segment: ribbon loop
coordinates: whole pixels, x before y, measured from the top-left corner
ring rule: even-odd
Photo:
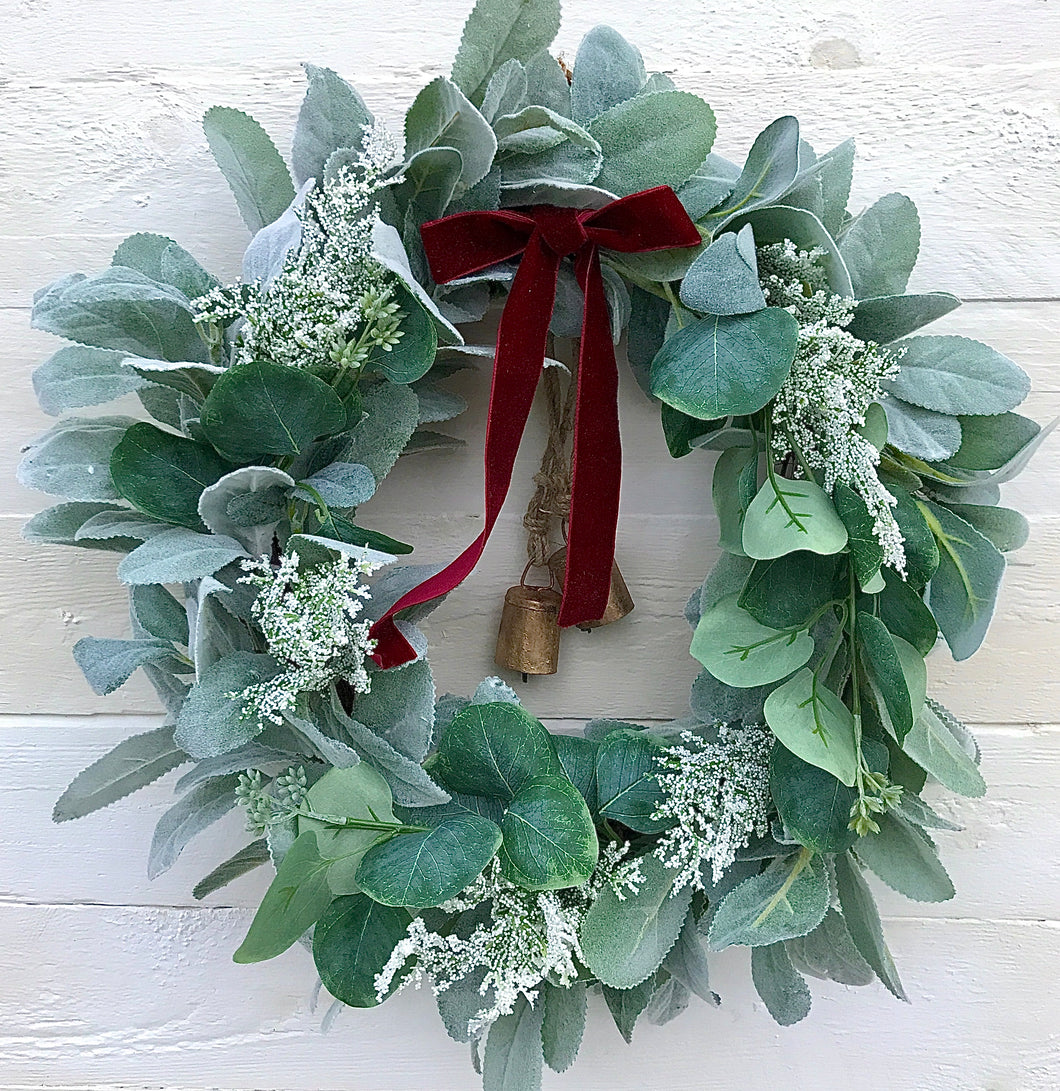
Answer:
[[[401,597],[372,627],[370,634],[378,643],[372,658],[384,669],[415,659],[416,652],[398,628],[397,613],[451,592],[474,568],[492,531],[509,488],[516,455],[544,363],[545,346],[561,261],[570,254],[585,298],[576,397],[567,565],[559,623],[562,627],[595,620],[603,614],[609,590],[617,526],[621,464],[617,406],[618,377],[598,248],[637,252],[700,245],[700,235],[671,188],[662,186],[613,201],[597,211],[538,205],[522,213],[508,210],[462,213],[424,224],[420,231],[433,277],[442,284],[523,255],[499,324],[485,440],[485,518],[482,533],[451,564]]]

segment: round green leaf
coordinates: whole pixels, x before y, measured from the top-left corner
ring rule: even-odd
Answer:
[[[743,526],[743,548],[747,555],[756,559],[772,559],[799,550],[806,550],[825,555],[837,553],[847,545],[848,533],[829,497],[820,487],[808,481],[778,478],[776,488],[772,480],[767,479],[748,508]]]
[[[654,359],[651,369],[651,391],[656,397],[687,414],[703,421],[731,415],[747,415],[761,409],[780,389],[790,370],[797,344],[798,324],[792,315],[782,309],[769,307],[750,314],[725,316],[709,315],[691,322],[668,339]]]
[[[445,805],[436,809],[438,817],[430,816],[431,809],[419,810],[416,821],[431,826],[423,833],[400,834],[366,851],[356,874],[356,879],[363,891],[375,900],[387,905],[420,908],[435,906],[457,894],[476,878],[493,857],[501,841],[501,832],[496,824],[469,811]]]
[[[500,855],[502,873],[510,881],[528,890],[552,890],[581,885],[590,877],[596,866],[599,849],[594,825],[584,800],[573,784],[565,777],[538,777],[525,784],[510,803],[501,823],[503,838]]]
[[[297,455],[311,440],[339,432],[346,426],[346,413],[342,401],[327,384],[308,372],[259,360],[234,366],[218,379],[202,406],[201,425],[208,440],[226,457],[241,463],[253,462],[262,455]]]
[[[738,595],[734,594],[724,598],[700,617],[689,651],[714,677],[728,685],[740,688],[752,687],[780,680],[804,665],[813,653],[814,641],[805,630],[775,630],[761,624],[737,604]]]
[[[400,326],[401,336],[398,342],[388,350],[378,347],[373,349],[365,366],[366,370],[380,374],[394,384],[408,384],[424,376],[433,365],[438,343],[437,328],[433,318],[402,281],[395,278],[392,284],[394,299],[399,305],[403,315]]]
[[[811,669],[805,668],[770,694],[765,703],[766,722],[782,744],[803,760],[832,774],[849,787],[854,786],[858,763],[854,732],[854,716],[838,696],[818,681]]]
[[[804,761],[778,742],[773,749],[770,761],[770,791],[787,831],[801,844],[819,853],[837,853],[847,850],[857,839],[857,834],[849,828],[850,810],[857,798],[856,790],[843,784],[833,775]]]
[[[375,989],[375,977],[381,972],[398,942],[402,939],[412,918],[405,909],[381,905],[362,894],[335,898],[315,926],[313,941],[313,958],[325,988],[338,1000],[353,1007],[371,1007],[379,1004]]]

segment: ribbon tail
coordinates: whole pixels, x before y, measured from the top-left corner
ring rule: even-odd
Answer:
[[[567,550],[567,562],[559,624],[565,627],[599,619],[604,613],[608,601],[614,557],[621,483],[621,449],[618,414],[618,375],[607,305],[597,248],[588,246],[577,258],[576,273],[585,297],[574,428],[571,497]]]
[[[395,624],[396,613],[449,593],[470,574],[484,549],[509,490],[516,457],[542,369],[549,324],[553,310],[560,259],[545,246],[539,234],[533,234],[527,245],[500,321],[488,412],[484,452],[485,514],[482,533],[443,570],[405,594],[371,627],[370,636],[378,642],[372,658],[383,669],[400,665],[417,657],[414,649]]]

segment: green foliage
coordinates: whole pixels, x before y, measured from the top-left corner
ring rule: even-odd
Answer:
[[[917,709],[913,708],[910,690],[895,641],[882,621],[871,614],[859,610],[856,625],[861,659],[876,691],[881,697],[882,710],[886,711],[886,721],[900,743],[912,728]],[[919,658],[919,653],[911,649],[915,657]]]
[[[178,436],[142,421],[127,429],[111,455],[110,474],[118,493],[142,512],[154,519],[196,530],[202,527],[198,506],[201,493],[230,471],[231,465],[209,446]]]
[[[1005,413],[1023,401],[1030,389],[1030,380],[1021,369],[1001,353],[977,341],[957,336],[921,336],[897,342],[894,350],[902,352],[900,373],[887,384],[892,392],[905,401],[924,408],[946,414],[993,415]]]
[[[1037,423],[1016,413],[1009,412],[991,416],[964,416],[960,418],[961,441],[959,449],[948,459],[951,466],[974,471],[990,471],[1000,469],[1017,457],[1042,430]]]
[[[854,944],[843,917],[834,909],[829,909],[820,925],[807,935],[786,941],[785,946],[794,968],[799,971],[826,980],[832,980],[846,985],[865,986],[874,979],[874,973]]]
[[[121,351],[149,359],[209,362],[206,346],[193,323],[188,300],[184,293],[126,267],[111,267],[92,277],[77,275],[57,281],[35,298],[31,318],[33,327],[85,345]]]
[[[857,217],[844,232],[840,245],[842,256],[849,270],[856,298],[861,299],[899,294],[904,292],[918,255],[920,242],[920,223],[916,208],[910,199],[894,192],[883,197]]]
[[[269,655],[240,651],[213,663],[201,676],[191,690],[177,718],[175,741],[192,757],[201,759],[227,753],[248,742],[259,734],[264,726],[256,717],[244,714],[242,692],[248,687],[270,679],[280,672],[280,666]]]
[[[666,828],[667,824],[651,817],[662,799],[662,791],[656,776],[656,759],[662,745],[644,731],[620,730],[610,732],[600,744],[596,759],[596,785],[599,815],[642,833],[656,833]]]
[[[32,378],[34,390],[42,410],[52,416],[57,416],[67,410],[102,404],[145,386],[145,380],[130,369],[121,366],[126,354],[120,351],[93,348],[81,345],[68,345],[58,350],[34,371]]]
[[[745,555],[742,542],[743,526],[747,511],[758,489],[759,452],[753,447],[733,446],[721,452],[715,465],[712,486],[712,497],[719,524],[719,546],[728,552],[741,556]]]
[[[836,510],[847,530],[851,560],[858,583],[864,588],[879,571],[883,556],[883,550],[874,532],[874,521],[863,499],[842,481],[837,481],[833,498]]]
[[[596,185],[621,196],[659,185],[678,186],[692,175],[710,151],[716,132],[715,114],[701,98],[688,92],[664,91],[648,95],[639,95],[612,107],[592,119],[588,130],[599,143],[603,154],[603,165],[596,179]]]
[[[799,853],[774,860],[765,871],[742,882],[721,901],[713,915],[708,934],[709,946],[717,951],[736,943],[753,947],[767,946],[790,938],[807,934],[819,925],[827,911],[830,897],[828,876],[823,858],[804,848]]]
[[[944,709],[930,701],[922,710],[913,729],[904,741],[903,748],[908,755],[944,786],[959,794],[977,798],[985,795],[986,785],[974,761],[967,753],[948,725]]]
[[[541,997],[542,1017],[541,1032],[544,1062],[555,1072],[565,1072],[574,1062],[579,1050],[585,1027],[587,1004],[587,987],[583,984],[577,983],[565,988],[553,985],[546,981],[543,985]]]
[[[780,1026],[790,1026],[809,1015],[811,1003],[810,991],[804,980],[795,969],[783,943],[778,943],[754,947],[751,953],[751,973],[755,989],[773,1018]]]
[[[824,555],[836,554],[847,545],[848,533],[829,497],[820,487],[809,481],[767,478],[749,506],[744,520],[742,542],[747,556],[762,560],[777,558],[798,550],[807,550]]]
[[[84,637],[75,644],[73,652],[74,658],[95,693],[103,697],[123,685],[137,669],[147,663],[166,660],[174,654],[170,643],[156,640],[124,640]]]
[[[483,1091],[536,1091],[540,1086],[542,1070],[542,1005],[532,1005],[521,995],[516,1001],[513,1013],[500,1017],[489,1029],[482,1060]]]
[[[924,501],[917,504],[939,546],[940,564],[929,585],[928,603],[955,659],[962,660],[971,656],[981,645],[990,622],[1005,565],[1004,557],[993,544],[970,524],[942,506]]]
[[[954,454],[962,443],[962,430],[960,422],[956,417],[923,409],[889,395],[884,402],[887,415],[889,442],[902,451],[920,458],[934,461],[947,458]]]
[[[719,681],[738,688],[754,687],[783,679],[807,662],[814,650],[814,641],[805,629],[776,630],[761,624],[738,605],[738,596],[734,594],[724,598],[714,606],[704,611],[697,625],[689,652]]]
[[[497,139],[489,124],[454,83],[443,77],[438,77],[426,85],[419,93],[407,112],[405,120],[405,158],[409,159],[426,149],[441,146],[453,148],[460,154],[462,167],[460,179],[468,188],[481,180],[490,169],[497,146]]]
[[[234,196],[242,218],[251,232],[255,233],[279,218],[294,199],[295,193],[288,169],[275,146],[262,127],[251,117],[237,109],[215,106],[205,112],[203,125],[211,151]]]
[[[201,900],[270,860],[270,855],[266,839],[262,838],[246,846],[215,868],[194,886],[192,893],[197,900]]]
[[[322,182],[325,163],[337,149],[360,149],[364,135],[362,127],[372,121],[372,116],[358,93],[332,70],[307,64],[305,68],[308,84],[306,95],[301,106],[292,144],[292,163],[295,182],[301,187],[310,177]]]
[[[843,918],[855,947],[883,984],[898,1000],[908,1000],[890,952],[885,941],[878,911],[871,893],[856,862],[846,853],[834,857],[838,895]]]
[[[913,900],[923,902],[940,902],[952,898],[955,892],[952,882],[939,860],[933,844],[924,831],[895,814],[885,813],[876,818],[880,829],[878,833],[871,833],[858,840],[854,850],[859,859],[869,867],[889,886]]]
[[[858,302],[848,329],[852,335],[862,340],[885,344],[898,340],[952,311],[960,305],[960,299],[944,291],[922,294],[901,294],[864,298]]]
[[[563,774],[551,736],[542,725],[520,707],[507,702],[470,705],[455,716],[439,743],[436,763],[432,771],[449,789],[460,793],[493,797],[510,802],[528,782],[537,777]]]
[[[597,760],[599,745],[595,740],[564,734],[555,734],[553,740],[563,770],[582,796],[591,813],[595,815],[599,806],[599,798],[597,774]]]
[[[804,761],[778,742],[773,749],[770,762],[770,791],[788,833],[805,847],[820,853],[844,852],[858,837],[849,827],[851,808],[857,799],[857,792],[839,781],[834,775]]]
[[[590,907],[583,920],[580,939],[585,964],[604,985],[617,989],[631,989],[649,978],[675,943],[686,917],[691,898],[690,887],[674,891],[673,886],[676,873],[668,870],[651,854],[640,859],[643,881],[637,891],[626,891],[621,899],[610,886],[604,887]]]
[[[766,307],[766,300],[759,282],[754,234],[750,225],[746,225],[738,232],[724,232],[701,252],[689,268],[681,284],[680,299],[688,307],[703,314],[726,315],[751,313]]]
[[[753,413],[762,408],[780,389],[790,370],[796,349],[797,323],[791,315],[779,308],[766,308],[750,315],[710,315],[694,320],[669,338],[654,359],[651,369],[651,394],[691,416],[703,420]]]
[[[424,832],[402,834],[372,847],[365,854],[355,876],[359,885],[373,899],[387,905],[424,908],[436,905],[456,895],[478,876],[496,853],[501,843],[501,830],[492,822],[474,813],[449,805],[415,812],[414,822],[428,827]]]
[[[853,715],[842,700],[809,668],[803,668],[792,678],[771,692],[764,705],[766,722],[782,744],[803,760],[832,774],[847,786],[854,786],[857,768],[857,755]]]
[[[597,26],[588,32],[580,43],[576,57],[571,84],[571,109],[574,120],[584,124],[613,107],[632,98],[642,90],[648,78],[640,51],[624,39],[618,32],[607,26]]]
[[[165,812],[158,821],[150,847],[147,870],[149,879],[153,880],[170,868],[191,839],[221,818],[236,804],[235,790],[236,774],[213,778],[198,785],[186,794]]]
[[[346,413],[339,398],[327,384],[308,372],[260,360],[233,366],[217,381],[203,404],[200,421],[205,435],[223,456],[233,462],[246,463],[268,454],[290,456],[298,455],[313,439],[334,434],[346,428]]]
[[[101,417],[92,419],[66,418],[28,446],[17,470],[17,481],[24,487],[81,501],[103,501],[119,499],[119,494],[111,477],[110,466],[111,456],[128,428],[135,423],[130,417]]]
[[[632,1041],[633,1034],[637,1021],[646,1009],[658,987],[658,974],[653,974],[638,985],[625,989],[617,989],[604,985],[602,990],[604,999],[620,1034],[629,1045]]]
[[[777,630],[806,628],[822,615],[829,604],[845,598],[848,593],[847,568],[844,558],[839,554],[825,556],[810,552],[798,551],[773,560],[756,561],[738,598],[738,605],[761,624]]]
[[[131,268],[157,282],[170,285],[190,299],[208,292],[218,284],[216,278],[207,273],[192,255],[171,238],[151,233],[138,233],[124,240],[117,248],[112,259],[112,266]]]
[[[83,817],[144,787],[187,760],[187,755],[173,742],[173,727],[164,726],[145,733],[130,736],[75,777],[54,806],[52,817],[57,823]]]
[[[578,886],[587,881],[596,867],[599,849],[592,818],[579,791],[565,775],[536,777],[524,783],[509,803],[501,823],[503,842],[500,851],[501,872],[510,881],[527,890],[552,890]]]

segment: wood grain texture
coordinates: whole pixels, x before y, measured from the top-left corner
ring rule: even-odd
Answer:
[[[70,777],[126,735],[158,723],[153,692],[138,678],[106,700],[91,695],[69,654],[80,635],[125,635],[126,607],[111,554],[28,546],[17,527],[49,499],[19,488],[10,474],[22,446],[51,424],[35,407],[28,376],[58,342],[28,327],[30,292],[63,273],[101,268],[124,236],[143,229],[176,237],[222,277],[235,274],[248,236],[207,150],[198,119],[211,103],[241,106],[260,119],[286,153],[303,86],[299,61],[330,65],[355,82],[377,114],[396,129],[416,89],[448,69],[469,2],[407,0],[396,19],[392,1],[172,0],[163,6],[135,0],[0,0],[0,337],[5,394],[0,406],[0,806],[0,1091],[207,1091],[448,1091],[476,1086],[464,1050],[443,1036],[428,993],[405,994],[382,1010],[344,1014],[325,1038],[307,1000],[315,975],[303,950],[254,968],[229,962],[268,876],[252,873],[201,905],[188,897],[193,882],[244,841],[237,814],[201,835],[159,881],[145,879],[146,848],[180,771],[132,798],[76,823],[52,826],[50,808]],[[858,992],[814,983],[815,1008],[806,1024],[782,1030],[769,1021],[748,980],[745,952],[725,952],[711,962],[722,1010],[693,1009],[669,1027],[639,1029],[634,1050],[624,1049],[597,999],[578,1067],[544,1086],[579,1091],[727,1088],[838,1091],[856,1080],[900,1091],[1052,1091],[1060,1085],[1058,806],[1060,676],[1055,654],[1060,605],[1060,444],[1052,442],[1004,496],[1032,518],[1032,543],[1010,559],[1002,609],[979,656],[955,665],[942,648],[931,657],[932,692],[977,726],[990,793],[980,801],[931,798],[965,829],[938,838],[959,895],[945,905],[915,906],[877,885],[893,948],[914,1004],[900,1006],[878,987]],[[950,290],[974,300],[931,330],[986,339],[1028,369],[1035,387],[1025,411],[1043,421],[1060,412],[1060,112],[1060,6],[1046,0],[750,0],[741,6],[656,0],[569,0],[558,44],[570,60],[584,31],[608,21],[642,49],[647,62],[715,105],[721,153],[740,160],[757,131],[779,114],[796,113],[819,150],[854,135],[860,147],[853,206],[898,188],[919,205],[924,241],[912,288]],[[622,409],[625,462],[619,559],[639,606],[623,625],[564,639],[562,675],[520,689],[528,706],[556,727],[571,729],[593,714],[642,719],[683,714],[695,668],[680,607],[715,558],[708,455],[670,462],[652,409],[625,376]],[[448,382],[472,407],[448,428],[469,442],[462,452],[405,458],[364,513],[370,524],[422,543],[416,561],[448,559],[476,534],[481,520],[481,453],[487,374],[471,370]],[[544,433],[535,414],[507,510],[479,570],[427,622],[439,689],[466,692],[489,672],[501,595],[523,567],[519,520]]]

